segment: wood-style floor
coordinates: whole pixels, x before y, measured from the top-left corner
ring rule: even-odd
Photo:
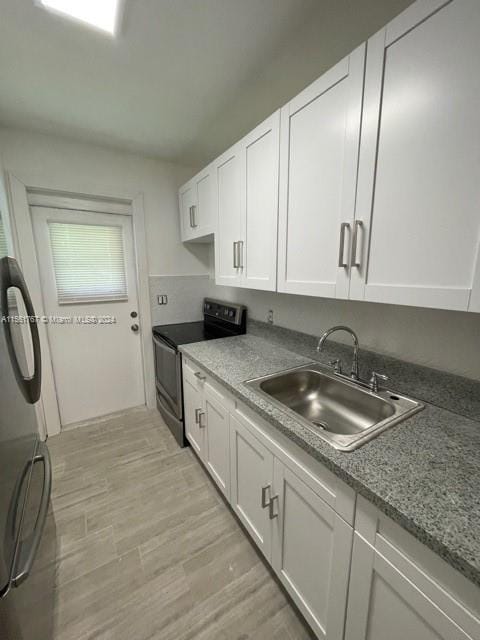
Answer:
[[[190,449],[179,449],[157,412],[139,409],[118,417],[65,432],[48,441],[54,470],[53,503],[58,538],[55,619],[55,640],[147,640],[197,640],[294,640],[312,637],[215,488]]]

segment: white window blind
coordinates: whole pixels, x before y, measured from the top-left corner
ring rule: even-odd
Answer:
[[[59,304],[83,302],[94,302],[127,299],[127,287],[122,226],[114,226],[56,222],[52,221],[48,223],[58,299]]]

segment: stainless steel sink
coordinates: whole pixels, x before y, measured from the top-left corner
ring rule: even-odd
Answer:
[[[275,405],[292,414],[307,428],[339,450],[352,451],[387,428],[407,418],[425,407],[421,403],[387,390],[381,390],[376,393],[355,383],[339,377],[320,365],[313,364],[251,380],[246,383],[271,401]]]

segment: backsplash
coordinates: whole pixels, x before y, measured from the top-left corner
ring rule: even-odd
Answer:
[[[480,421],[480,381],[474,380],[427,367],[414,364],[361,348],[359,354],[360,377],[368,381],[372,371],[388,374],[389,379],[384,386],[399,393],[412,396],[420,400],[475,420]],[[353,351],[351,346],[327,340],[321,353],[316,352],[318,337],[253,320],[249,320],[247,333],[254,335],[311,359],[326,364],[335,359],[340,358],[344,366],[344,371],[349,372],[352,360]]]
[[[150,301],[153,325],[199,321],[203,319],[202,310],[203,299],[209,296],[212,283],[208,275],[198,275],[194,276],[149,276]],[[167,304],[158,306],[157,295],[166,295],[168,300]]]
[[[311,343],[328,328],[336,324],[348,324],[358,333],[363,365],[381,372],[383,367],[391,378],[391,386],[400,392],[412,394],[426,401],[480,420],[480,337],[478,314],[473,314],[349,301],[340,301],[219,286],[208,276],[150,276],[150,290],[153,325],[202,320],[202,301],[205,296],[247,305],[249,320],[259,321],[250,325],[263,333],[268,332],[282,340],[288,332],[282,334],[282,328],[301,332]],[[335,342],[343,337],[340,333],[327,342],[347,354],[351,349]],[[156,295],[168,295],[168,305],[157,305]],[[273,310],[274,325],[264,324],[269,308]]]
[[[248,307],[249,318],[264,322],[267,318],[269,310],[273,310],[274,325],[318,336],[333,325],[346,324],[358,334],[361,348],[417,364],[473,379],[480,380],[480,314],[347,300],[339,300],[252,290],[214,285],[213,279],[209,290],[211,297],[244,304]],[[348,343],[348,336],[339,333],[332,338]]]

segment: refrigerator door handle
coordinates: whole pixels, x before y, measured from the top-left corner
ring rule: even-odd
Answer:
[[[12,587],[17,587],[23,583],[28,577],[31,571],[41,540],[48,512],[51,494],[52,478],[51,460],[48,449],[45,443],[39,441],[37,453],[33,459],[33,465],[42,462],[44,466],[44,481],[39,509],[34,528],[30,535],[22,543],[17,557],[22,563],[21,567],[16,568],[11,583]],[[23,549],[27,549],[24,553]]]
[[[26,284],[17,261],[13,258],[7,256],[0,260],[0,297],[1,321],[5,335],[8,351],[15,377],[22,393],[27,401],[32,404],[38,401],[41,391],[41,358],[39,334],[33,306]],[[18,362],[11,332],[11,326],[9,321],[8,290],[12,287],[17,288],[21,293],[29,320],[28,324],[30,328],[33,351],[34,367],[34,374],[30,377],[25,377]]]

